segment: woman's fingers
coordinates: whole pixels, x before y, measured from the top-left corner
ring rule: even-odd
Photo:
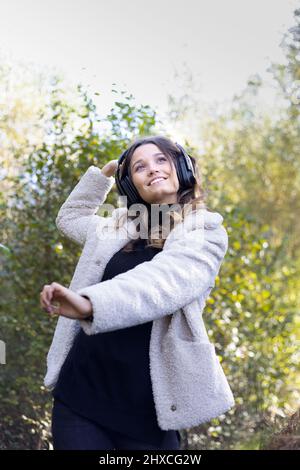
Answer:
[[[53,305],[53,302],[58,303],[59,303],[59,298],[64,297],[65,295],[65,291],[64,293],[65,288],[59,284],[55,282],[54,282],[50,285],[44,285],[44,286],[41,293],[40,294],[40,299],[41,307],[48,311],[49,313],[51,312],[55,312],[55,310],[59,309],[59,305]]]
[[[47,306],[51,304],[50,303],[48,297],[48,287],[46,284],[43,288],[41,295],[43,303]]]
[[[46,308],[46,306],[43,296],[43,292],[41,292],[40,295],[40,305],[42,308]]]
[[[47,286],[46,292],[46,296],[48,304],[50,305],[53,295],[53,290],[54,290],[52,285],[48,285],[50,286]]]
[[[49,303],[47,295],[47,290],[48,286],[46,284],[43,288],[41,293],[40,294],[40,299],[41,305],[42,307],[46,307],[50,304]]]
[[[92,312],[92,308],[90,300],[85,299],[81,296],[69,289],[55,282],[50,285],[45,285],[40,294],[40,298],[41,306],[48,312],[51,317],[54,316],[61,315],[73,319],[82,319]]]

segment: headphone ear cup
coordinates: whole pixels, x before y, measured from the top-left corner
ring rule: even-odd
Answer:
[[[179,148],[180,152],[178,159],[176,159],[178,171],[178,177],[180,185],[187,188],[191,187],[195,184],[196,180],[194,168],[192,162],[192,161],[187,153],[181,145],[179,145],[176,141],[175,145]]]
[[[177,171],[177,175],[180,187],[185,185],[184,175],[182,165],[181,156],[179,156],[175,161],[175,166]]]
[[[124,178],[124,187],[128,198],[127,205],[129,208],[129,205],[136,203],[141,202],[141,199],[135,187],[128,176],[126,175]]]
[[[127,198],[127,207],[129,208],[131,204],[141,202],[141,199],[135,187],[130,180],[130,179],[126,174],[122,180],[120,180],[116,175],[116,182],[119,192],[121,195],[125,195]]]

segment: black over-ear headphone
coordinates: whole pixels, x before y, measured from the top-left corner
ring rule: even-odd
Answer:
[[[175,160],[175,165],[180,188],[187,188],[191,187],[195,184],[196,180],[195,176],[195,172],[192,161],[190,157],[187,153],[182,146],[175,142],[175,145],[179,148],[180,152],[179,156]],[[124,195],[127,196],[127,207],[135,203],[141,203],[142,200],[133,184],[128,175],[120,175],[124,163],[127,155],[128,149],[121,154],[118,160],[118,166],[116,171],[115,176],[116,185],[120,195]]]

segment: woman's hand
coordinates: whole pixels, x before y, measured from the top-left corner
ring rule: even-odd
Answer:
[[[118,160],[112,160],[103,166],[102,170],[101,170],[104,175],[108,177],[112,176],[115,174],[118,167]]]
[[[92,314],[92,305],[89,299],[74,292],[58,283],[54,282],[52,284],[44,286],[40,294],[40,303],[42,308],[51,315],[49,316],[60,315],[73,319],[77,319],[81,320],[89,318]]]

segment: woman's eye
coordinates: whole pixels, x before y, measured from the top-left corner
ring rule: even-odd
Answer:
[[[137,165],[135,168],[137,172],[139,169],[144,167],[144,166],[143,164],[139,164],[141,165]],[[160,160],[167,161],[166,157],[159,157],[158,160]]]

